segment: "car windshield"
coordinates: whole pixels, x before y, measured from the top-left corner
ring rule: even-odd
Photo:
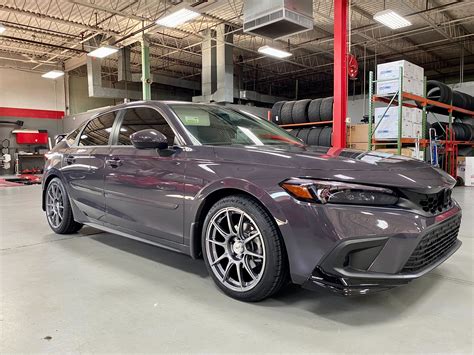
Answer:
[[[302,142],[274,124],[251,114],[243,114],[229,109],[208,105],[172,104],[170,106],[175,113],[186,128],[194,144],[199,145],[296,145],[301,146]]]

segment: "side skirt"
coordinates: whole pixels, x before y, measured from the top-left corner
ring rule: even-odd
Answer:
[[[144,237],[140,237],[135,235],[133,235],[124,231],[115,229],[107,226],[88,221],[88,222],[83,223],[94,228],[107,232],[115,234],[131,239],[156,246],[165,249],[183,254],[190,255],[190,250],[188,246],[167,241],[160,242],[156,242]]]

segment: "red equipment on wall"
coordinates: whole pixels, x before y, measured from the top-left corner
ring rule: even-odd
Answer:
[[[357,79],[359,68],[358,64],[357,59],[354,54],[348,54],[348,75],[350,79]]]
[[[16,140],[17,144],[28,144],[47,145],[48,143],[48,134],[46,130],[13,130],[15,131],[11,132],[16,134]]]

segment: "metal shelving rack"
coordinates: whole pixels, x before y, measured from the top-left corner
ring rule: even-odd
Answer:
[[[315,122],[309,122],[293,124],[287,124],[279,125],[279,127],[286,128],[306,127],[310,127],[324,125],[332,125],[333,123],[333,121],[317,121]]]
[[[427,105],[437,106],[447,110],[449,119],[448,128],[449,134],[446,139],[438,142],[446,147],[451,147],[448,153],[453,154],[452,152],[457,150],[457,145],[470,145],[474,146],[474,142],[470,141],[457,141],[452,133],[453,113],[454,111],[463,113],[467,116],[474,117],[474,111],[467,110],[462,108],[428,99],[426,97],[426,76],[424,79],[424,96],[419,96],[403,91],[403,68],[400,68],[399,77],[399,88],[398,92],[392,95],[375,95],[373,90],[375,82],[392,81],[393,79],[374,81],[374,74],[371,70],[369,73],[369,99],[368,108],[369,112],[368,147],[370,151],[377,145],[386,145],[397,144],[397,153],[400,154],[403,144],[414,144],[418,142],[421,147],[427,148],[430,142],[426,134],[427,117],[428,113],[426,109]],[[378,124],[384,119],[390,105],[398,105],[398,136],[395,143],[390,140],[376,140],[373,136],[377,125],[373,130],[373,125],[372,118],[374,114],[374,102],[382,102],[388,104],[387,108]],[[402,113],[403,107],[419,107],[409,101],[421,103],[422,109],[422,128],[421,137],[417,138],[402,138],[403,117]],[[446,166],[447,170],[452,172],[452,167]],[[453,161],[453,157],[449,157],[448,161]],[[454,157],[455,162],[458,157]]]
[[[425,135],[426,131],[427,114],[426,109],[426,98],[403,91],[403,68],[400,66],[399,75],[399,89],[395,94],[389,95],[374,95],[374,85],[378,82],[385,82],[392,81],[395,79],[378,80],[374,80],[374,74],[371,70],[369,73],[369,101],[368,105],[369,117],[368,142],[369,152],[375,145],[397,145],[397,153],[401,155],[402,144],[415,143],[416,138],[402,138],[403,116],[403,107],[417,107],[417,105],[405,101],[413,101],[422,103],[422,128],[420,140],[427,139]],[[377,140],[373,137],[376,129],[386,116],[385,116],[389,108],[393,105],[397,105],[398,109],[398,131],[396,143],[393,143],[392,140]],[[388,105],[381,119],[373,129],[374,122],[372,122],[372,118],[374,115],[374,102],[383,102],[388,104]],[[426,76],[424,79],[424,96],[426,96]]]

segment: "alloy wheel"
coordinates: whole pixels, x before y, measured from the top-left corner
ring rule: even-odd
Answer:
[[[222,284],[226,287],[232,290],[242,292],[249,291],[258,284],[265,270],[265,249],[264,240],[257,225],[251,217],[240,209],[227,207],[219,210],[215,213],[208,225],[206,233],[206,253],[209,264],[213,272]]]
[[[51,225],[55,228],[59,228],[64,217],[64,197],[62,191],[60,187],[56,182],[52,182],[48,187],[47,191],[46,202],[46,211],[48,220]]]

